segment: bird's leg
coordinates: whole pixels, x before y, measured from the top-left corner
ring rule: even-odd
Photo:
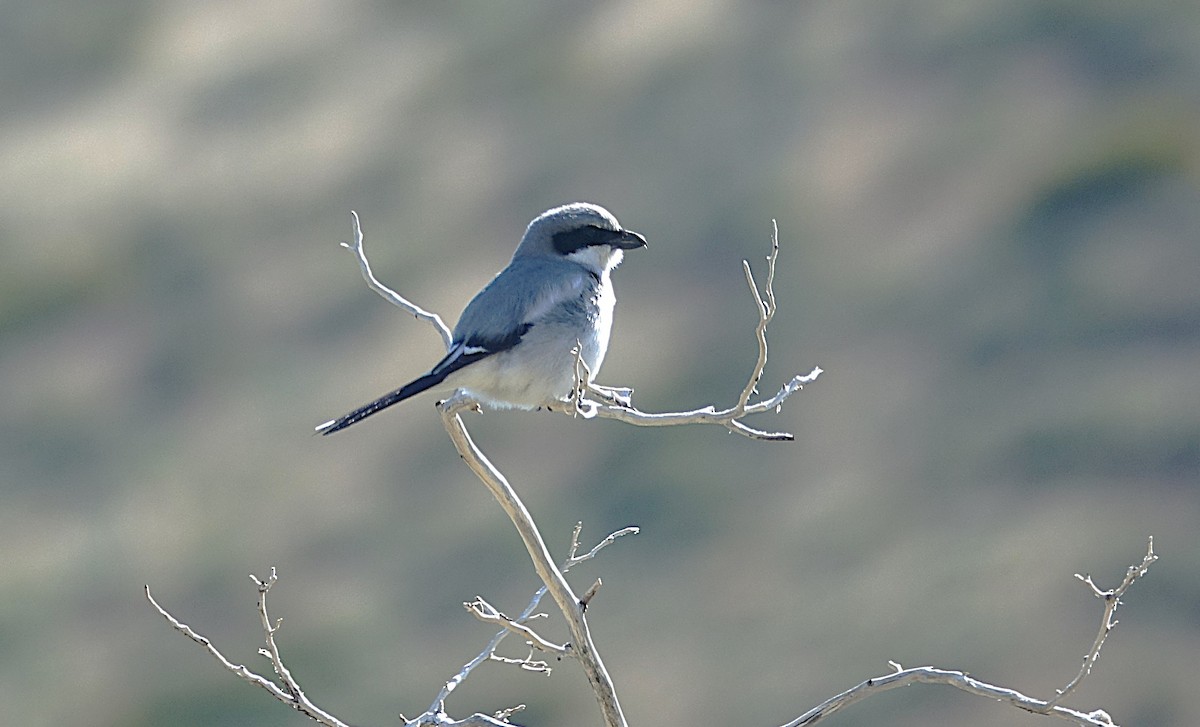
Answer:
[[[574,358],[574,385],[570,394],[568,411],[574,416],[579,416],[586,419],[596,417],[596,405],[585,398],[585,393],[588,389],[592,374],[589,367],[582,357],[582,344],[578,339],[572,351]]]

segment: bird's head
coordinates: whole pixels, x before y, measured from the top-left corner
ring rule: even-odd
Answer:
[[[567,258],[601,274],[617,265],[622,259],[624,250],[646,247],[646,240],[642,235],[622,228],[616,218],[604,208],[594,204],[578,202],[551,209],[538,216],[529,224],[515,255],[557,256]]]

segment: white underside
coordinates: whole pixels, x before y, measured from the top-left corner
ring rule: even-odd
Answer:
[[[582,317],[573,325],[545,322],[534,325],[514,348],[479,361],[451,374],[439,389],[446,394],[459,388],[489,408],[535,409],[568,400],[576,384],[575,347],[582,345],[582,360],[588,370],[580,373],[590,383],[598,373],[607,351],[615,304],[615,297],[606,271],[599,286],[594,317],[589,320]]]

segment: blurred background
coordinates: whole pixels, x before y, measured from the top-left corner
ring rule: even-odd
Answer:
[[[7,722],[28,725],[303,725],[307,720],[229,674],[150,610],[141,586],[239,662],[267,673],[250,574],[280,568],[272,603],[287,664],[317,703],[352,724],[385,725],[418,713],[493,633],[460,608],[476,594],[516,613],[538,584],[513,528],[455,455],[429,399],[414,400],[329,439],[311,429],[424,371],[442,353],[437,335],[367,290],[343,241],[358,210],[378,277],[453,323],[469,296],[506,263],[528,220],[548,207],[579,199],[602,203],[651,242],[621,266],[614,343],[600,380],[633,387],[644,410],[733,403],[754,362],[754,306],[739,267],[745,257],[763,277],[772,219],[778,220],[781,248],[765,395],[817,365],[827,374],[757,426],[796,432],[794,444],[756,443],[710,426],[654,430],[527,412],[468,417],[474,437],[514,482],[560,557],[578,519],[588,545],[626,524],[643,528],[573,575],[577,588],[605,580],[588,614],[631,723],[778,725],[896,662],[953,668],[1045,698],[1075,674],[1099,624],[1101,605],[1072,573],[1114,587],[1153,535],[1162,559],[1128,596],[1096,671],[1067,703],[1144,727],[1200,724],[1195,672],[1200,630],[1200,3],[1089,0],[868,2],[417,2],[6,2],[0,29],[0,699]],[[579,667],[563,662],[548,679],[494,664],[479,669],[447,705],[455,717],[527,703],[521,725],[601,724]],[[829,725],[1044,724],[1044,719],[932,685],[891,692],[843,711]]]

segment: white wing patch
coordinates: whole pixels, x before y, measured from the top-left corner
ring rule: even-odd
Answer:
[[[438,363],[429,373],[438,373],[453,365],[459,359],[464,355],[468,353],[472,353],[474,347],[467,347],[463,344],[459,344],[454,347],[443,360]]]

